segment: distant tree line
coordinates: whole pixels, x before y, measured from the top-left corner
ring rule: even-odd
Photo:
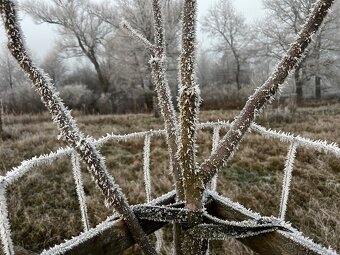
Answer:
[[[151,0],[121,0],[94,2],[87,0],[28,0],[23,3],[22,8],[38,23],[54,24],[60,36],[54,47],[41,61],[41,67],[50,75],[68,106],[89,113],[158,112],[151,76],[150,62],[150,54],[138,42],[134,42],[121,28],[120,22],[125,19],[151,42],[154,38]],[[252,24],[248,24],[243,16],[234,9],[232,0],[219,0],[199,23],[204,36],[211,39],[211,45],[204,45],[198,55],[198,81],[202,89],[203,109],[234,108],[241,108],[251,91],[261,84],[274,67],[278,59],[294,39],[312,7],[313,0],[263,0],[266,16]],[[311,46],[289,81],[290,85],[283,94],[295,97],[298,105],[303,103],[306,98],[320,99],[340,96],[340,64],[340,14],[339,3],[336,3],[321,30],[315,35]],[[0,94],[6,111],[19,112],[38,112],[44,109],[38,97],[30,88],[30,84],[4,49],[0,57]],[[178,81],[177,72],[180,44],[181,0],[163,0],[168,57],[167,70],[172,93],[176,93]]]

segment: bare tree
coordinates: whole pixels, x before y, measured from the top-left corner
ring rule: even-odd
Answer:
[[[266,49],[268,54],[273,57],[279,59],[282,53],[286,51],[298,33],[305,20],[310,14],[311,8],[314,1],[310,0],[287,0],[283,1],[275,0],[264,0],[263,2],[265,7],[269,12],[262,26],[262,32],[264,36],[264,41],[267,46]],[[304,58],[297,67],[294,74],[296,94],[298,104],[302,103],[304,98],[303,91],[304,84],[314,76],[315,92],[316,98],[321,99],[321,77],[330,77],[329,72],[329,68],[322,68],[325,64],[331,60],[329,52],[333,52],[338,51],[337,45],[334,44],[334,40],[330,37],[330,33],[334,33],[338,28],[336,25],[338,17],[338,8],[333,9],[334,13],[328,16],[323,26],[318,32],[313,39],[314,43],[309,49]],[[269,21],[272,26],[267,26]]]
[[[96,71],[102,92],[107,93],[110,87],[108,76],[103,70],[101,63],[100,54],[101,48],[104,41],[111,32],[111,28],[102,20],[96,16],[91,14],[91,8],[89,0],[53,0],[49,2],[33,0],[30,0],[23,3],[22,8],[34,18],[36,22],[54,24],[58,26],[60,34],[62,35],[62,46],[71,53],[71,56],[85,56],[92,64]]]
[[[140,84],[146,92],[146,99],[149,109],[153,110],[158,117],[158,104],[154,86],[151,75],[151,66],[148,64],[150,52],[144,50],[143,46],[136,42],[126,43],[128,36],[124,33],[117,32],[116,41],[110,40],[107,46],[112,48],[112,45],[116,45],[115,50],[121,66],[125,66],[125,71],[130,79],[134,79],[132,82]],[[97,8],[96,14],[105,21],[111,25],[113,29],[118,28],[121,19],[126,20],[138,33],[151,42],[154,40],[154,25],[151,0],[144,1],[140,0],[135,1],[131,0],[117,0],[114,5],[112,3],[108,9],[106,5],[100,4]],[[168,60],[168,65],[177,66],[172,63],[176,62],[179,54],[178,45],[178,36],[180,32],[181,8],[180,1],[162,1],[161,4],[164,10],[165,44]],[[176,73],[173,72],[173,76],[172,81],[177,79]],[[116,16],[111,15],[113,11],[116,12]],[[116,21],[119,16],[120,20]]]
[[[204,31],[218,39],[218,48],[224,52],[231,51],[233,57],[235,61],[236,66],[235,75],[235,80],[237,85],[237,89],[240,90],[241,88],[241,83],[240,79],[241,71],[242,66],[247,58],[247,53],[245,52],[251,42],[252,36],[248,27],[245,22],[245,18],[236,12],[231,0],[223,1],[225,0],[220,0],[210,9],[207,15],[206,15],[202,24],[202,27]]]

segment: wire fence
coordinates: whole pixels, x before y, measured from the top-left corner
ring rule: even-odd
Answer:
[[[72,168],[80,209],[83,227],[83,231],[80,235],[41,253],[42,254],[62,254],[66,251],[103,231],[112,225],[112,219],[118,216],[113,216],[95,227],[91,229],[87,212],[86,198],[83,185],[80,166],[80,159],[77,153],[71,147],[61,148],[54,152],[23,161],[19,166],[15,167],[9,171],[4,176],[0,176],[0,233],[3,251],[7,255],[14,255],[14,247],[11,235],[11,228],[8,216],[6,191],[8,186],[14,183],[37,167],[52,163],[58,159],[70,157]],[[297,148],[301,147],[326,153],[334,154],[336,157],[340,157],[340,149],[337,144],[321,140],[314,140],[279,131],[267,129],[254,123],[250,127],[251,132],[257,133],[267,139],[279,140],[288,144],[288,152],[285,163],[282,187],[281,198],[279,203],[280,211],[277,219],[287,225],[293,233],[281,232],[299,243],[315,251],[320,254],[338,254],[330,248],[325,248],[313,242],[308,238],[304,238],[301,233],[294,229],[288,224],[285,223],[285,218],[291,183],[295,156]],[[132,133],[124,135],[109,134],[97,140],[92,139],[92,142],[97,148],[109,142],[125,142],[136,139],[144,139],[143,156],[143,165],[145,188],[147,199],[146,203],[153,204],[151,192],[151,184],[150,161],[151,155],[150,146],[153,137],[165,137],[165,130],[152,130],[148,131]],[[229,129],[232,125],[228,122],[208,122],[197,125],[198,130],[208,129],[212,131],[212,152],[217,148],[220,137],[220,132],[224,129]],[[240,210],[247,215],[257,218],[260,216],[227,199],[223,200],[236,210]],[[217,176],[213,179],[209,192],[217,196],[216,192]],[[160,248],[162,240],[161,232],[156,233],[157,243],[156,247]],[[175,192],[171,192],[163,196],[171,196]]]

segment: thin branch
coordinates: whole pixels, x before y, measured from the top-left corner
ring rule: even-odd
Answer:
[[[138,41],[148,49],[152,51],[156,50],[155,49],[155,45],[154,45],[141,34],[139,32],[132,28],[132,27],[129,23],[129,22],[124,19],[123,19],[121,23],[120,24],[121,28],[125,30],[134,38]]]
[[[161,0],[153,0],[152,3],[154,22],[155,43],[156,49],[154,52],[150,62],[152,73],[152,80],[155,87],[161,112],[164,120],[169,153],[171,169],[175,182],[175,187],[178,200],[183,201],[184,199],[184,193],[182,175],[180,164],[176,157],[179,136],[178,125],[176,114],[172,101],[172,98],[168,82],[166,78],[166,49],[164,37],[164,22],[162,13]]]
[[[271,101],[280,88],[286,78],[289,74],[299,63],[303,56],[304,52],[311,41],[312,35],[316,33],[322,23],[334,1],[335,0],[319,0],[315,5],[313,10],[308,20],[301,30],[296,39],[278,65],[273,73],[265,83],[250,97],[242,111],[232,124],[231,128],[221,141],[216,152],[209,157],[200,167],[200,171],[203,176],[204,183],[208,183],[211,179],[225,163],[239,144],[248,129],[255,118],[257,113],[266,103]]]
[[[0,10],[8,38],[8,48],[27,76],[31,80],[47,109],[48,109],[62,136],[77,152],[87,165],[90,172],[103,193],[109,205],[115,208],[118,213],[120,213],[126,222],[134,238],[146,254],[156,254],[147,237],[139,224],[137,219],[133,213],[125,197],[119,187],[108,173],[104,160],[89,138],[85,138],[78,128],[74,120],[64,105],[50,80],[50,78],[35,66],[25,49],[19,26],[17,19],[15,6],[13,2],[9,0],[0,0]]]

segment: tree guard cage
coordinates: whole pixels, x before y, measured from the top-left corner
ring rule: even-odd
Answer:
[[[338,254],[329,248],[325,248],[304,237],[300,232],[284,221],[284,217],[287,207],[289,191],[292,174],[295,151],[299,147],[335,155],[335,157],[340,157],[340,148],[335,144],[331,144],[324,141],[316,141],[286,133],[274,131],[253,123],[250,131],[261,135],[265,139],[275,139],[288,144],[289,148],[285,164],[281,200],[277,202],[281,213],[276,217],[264,218],[260,215],[245,208],[241,205],[219,195],[214,191],[206,191],[207,211],[203,216],[206,225],[201,227],[203,232],[209,234],[211,239],[237,238],[241,242],[261,254],[282,254],[289,254],[293,251],[299,251],[299,254]],[[129,233],[128,229],[118,215],[113,216],[93,228],[90,227],[85,200],[78,156],[72,148],[62,148],[57,151],[24,161],[19,166],[8,171],[6,175],[1,177],[1,187],[0,191],[1,201],[1,240],[5,254],[14,254],[15,249],[12,241],[6,201],[6,186],[19,181],[21,177],[34,171],[37,167],[52,163],[58,159],[70,157],[84,230],[82,234],[72,239],[43,252],[42,254],[119,254],[135,243]],[[144,139],[144,162],[143,167],[145,179],[145,185],[147,200],[145,204],[132,206],[134,212],[141,221],[141,225],[147,234],[151,234],[170,222],[175,221],[182,223],[187,222],[190,211],[182,209],[184,205],[175,201],[175,190],[153,200],[151,198],[151,171],[149,163],[152,156],[150,152],[150,143],[153,137],[165,137],[165,130],[157,130],[120,135],[109,134],[95,141],[94,145],[98,148],[109,142],[125,142],[138,139]],[[213,132],[217,130],[228,130],[231,124],[227,122],[208,122],[197,125],[197,130],[207,129]]]
[[[336,255],[336,251],[322,247],[303,235],[289,224],[285,219],[296,150],[301,147],[340,156],[340,149],[336,144],[323,141],[317,141],[285,133],[267,129],[254,123],[256,113],[267,103],[271,101],[285,79],[298,63],[311,40],[312,35],[317,31],[333,2],[332,0],[321,0],[317,1],[309,19],[303,27],[299,35],[270,77],[250,98],[238,117],[232,123],[220,122],[198,123],[197,115],[199,106],[199,89],[195,81],[194,67],[195,59],[195,36],[196,0],[184,0],[183,45],[181,58],[180,121],[178,121],[171,101],[169,88],[165,76],[165,47],[160,0],[153,0],[153,8],[155,24],[155,43],[150,42],[137,32],[125,21],[121,25],[152,52],[150,63],[162,114],[165,122],[165,130],[140,132],[124,135],[109,134],[97,140],[86,136],[78,129],[77,124],[63,103],[47,75],[35,66],[25,49],[16,15],[15,5],[9,0],[0,0],[0,10],[8,38],[8,47],[40,95],[60,132],[60,137],[66,141],[69,147],[62,148],[54,152],[27,160],[0,177],[0,233],[3,251],[7,255],[15,254],[16,250],[12,240],[6,200],[6,190],[8,186],[41,165],[53,163],[56,159],[70,157],[83,225],[83,231],[80,235],[42,252],[41,254],[120,254],[136,242],[146,254],[156,254],[162,240],[161,234],[157,233],[157,248],[152,245],[147,236],[170,223],[175,224],[174,244],[175,248],[183,238],[182,250],[175,250],[179,254],[203,254],[207,252],[206,241],[234,238],[260,254],[321,254]],[[284,169],[281,199],[277,204],[281,211],[277,217],[264,217],[245,208],[241,205],[217,194],[215,190],[218,171],[233,153],[241,140],[249,130],[262,135],[264,139],[277,139],[288,144],[288,152]],[[144,139],[143,158],[144,179],[147,198],[146,204],[130,206],[115,180],[108,172],[103,158],[100,153],[100,147],[107,142],[124,142],[132,139]],[[150,146],[154,136],[163,136],[167,142],[172,171],[175,183],[175,190],[152,200],[151,187],[152,169],[150,169]],[[92,228],[88,218],[86,202],[80,167],[80,159],[84,162],[96,183],[106,198],[108,206],[112,207],[118,213]],[[210,157],[196,169],[195,154],[195,142],[198,129],[210,129],[213,134],[212,149]],[[220,137],[220,130],[227,130],[225,137]]]

